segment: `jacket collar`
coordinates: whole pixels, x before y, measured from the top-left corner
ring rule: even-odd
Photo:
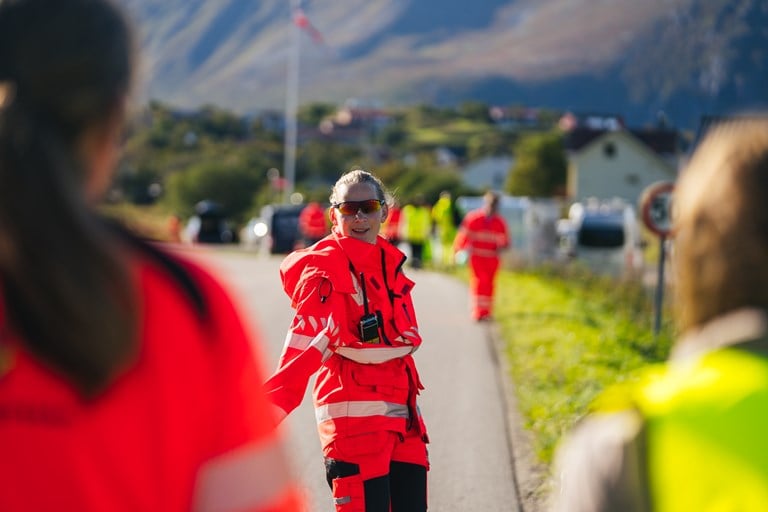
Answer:
[[[406,258],[404,254],[392,244],[382,237],[378,236],[375,244],[371,244],[352,237],[343,236],[334,230],[331,236],[333,236],[349,260],[358,272],[370,270],[375,270],[380,271],[382,268],[382,256],[383,256],[388,274],[396,274],[400,269]]]
[[[696,329],[691,330],[683,335],[674,347],[670,358],[674,360],[682,360],[701,355],[707,352],[755,340],[764,337],[768,332],[768,316],[764,310],[753,308],[743,308],[722,315],[708,322]]]

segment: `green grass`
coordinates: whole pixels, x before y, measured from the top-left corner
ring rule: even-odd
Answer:
[[[587,410],[598,393],[608,385],[627,379],[637,368],[667,358],[672,335],[668,312],[657,337],[653,332],[654,307],[652,290],[643,289],[639,284],[598,277],[582,271],[567,273],[550,269],[539,269],[530,271],[501,271],[498,277],[494,312],[505,346],[519,410],[532,437],[534,450],[540,462],[547,466],[551,464],[554,450],[561,437]]]
[[[137,233],[147,238],[155,240],[168,240],[170,235],[169,224],[171,213],[160,205],[146,206],[140,206],[127,203],[121,203],[117,204],[102,205],[102,211],[105,215],[119,219]]]
[[[421,127],[413,132],[411,136],[414,142],[420,145],[436,146],[441,145],[464,145],[468,136],[477,135],[481,135],[485,133],[492,133],[494,130],[487,125],[467,120],[456,120],[438,126],[430,127]]]

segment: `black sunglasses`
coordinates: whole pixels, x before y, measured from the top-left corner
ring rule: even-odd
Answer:
[[[342,215],[349,216],[355,216],[360,210],[365,214],[369,214],[380,211],[384,202],[384,201],[377,199],[368,199],[370,200],[358,201],[347,201],[335,204],[332,204],[332,207],[338,209]]]

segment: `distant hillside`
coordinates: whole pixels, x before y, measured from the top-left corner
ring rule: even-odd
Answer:
[[[633,124],[651,123],[662,110],[672,123],[693,129],[699,115],[768,106],[768,30],[768,4],[763,0],[494,0],[304,0],[304,11],[319,37],[306,30],[301,33],[300,102],[318,101],[341,102],[350,98],[382,104],[422,103],[453,104],[468,100],[621,113]],[[185,108],[210,103],[242,112],[265,108],[284,108],[286,69],[294,31],[288,0],[119,0],[128,7],[139,27],[144,52],[141,95]]]

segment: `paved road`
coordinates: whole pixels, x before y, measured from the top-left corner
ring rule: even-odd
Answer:
[[[415,281],[414,300],[424,344],[414,356],[426,389],[421,395],[420,404],[430,435],[429,510],[439,512],[520,512],[506,426],[504,400],[486,326],[469,321],[466,288],[461,282],[437,273],[409,270],[409,276]],[[261,333],[264,343],[263,351],[270,372],[276,364],[292,314],[288,299],[281,289],[278,272],[280,257],[229,250],[193,250],[212,266],[240,298],[241,308]],[[333,512],[329,489],[326,485],[309,389],[303,403],[283,424],[296,471],[304,485],[313,512]]]

